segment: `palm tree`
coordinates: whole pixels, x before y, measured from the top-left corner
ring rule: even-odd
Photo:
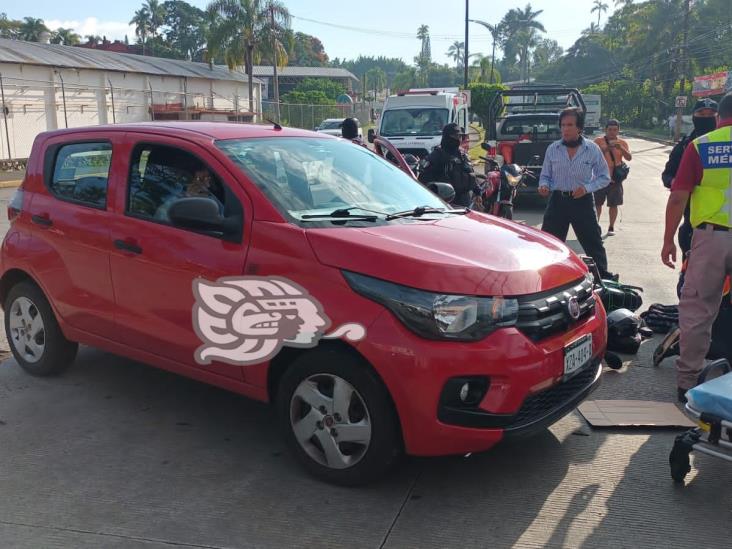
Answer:
[[[429,32],[429,25],[421,25],[418,29],[417,38],[421,40],[421,47],[420,56],[428,62],[431,61],[431,46]]]
[[[495,47],[496,43],[500,38],[501,29],[499,25],[492,25],[486,22],[478,20],[469,20],[485,27],[490,33],[492,37],[492,44],[491,67],[490,69],[491,79],[490,83],[493,84],[493,77],[495,62]]]
[[[55,44],[68,45],[75,45],[80,43],[80,37],[78,34],[74,33],[72,29],[62,28],[61,27],[52,33],[51,43]]]
[[[165,21],[166,10],[165,10],[164,6],[159,3],[159,0],[146,0],[145,4],[143,4],[143,8],[146,9],[149,15],[149,30],[152,38],[151,47],[151,55],[154,55],[155,39],[158,35],[158,31],[163,25]]]
[[[538,32],[546,32],[544,25],[537,20],[544,10],[533,11],[530,3],[524,9],[515,8],[508,11],[499,25],[503,40],[504,58],[515,64],[516,55],[519,57],[521,72],[528,80],[529,70],[530,50],[538,44]]]
[[[131,25],[135,25],[135,33],[142,45],[143,55],[145,55],[145,46],[151,25],[150,12],[144,7],[136,11],[134,16],[129,23]]]
[[[600,22],[601,14],[607,12],[609,6],[601,0],[594,0],[593,4],[593,8],[591,9],[591,13],[597,11],[598,15],[598,20],[597,24],[599,28]]]
[[[266,51],[273,32],[280,31],[290,25],[290,12],[279,0],[270,0],[266,2],[259,0],[213,0],[207,8],[211,22],[209,30],[206,58],[211,65],[216,57],[222,56],[230,70],[243,64],[248,78],[249,109],[250,113],[254,112],[252,75],[254,62],[259,60]],[[274,29],[270,21],[270,9],[274,18]]]
[[[447,56],[453,59],[456,63],[456,69],[459,70],[461,65],[463,62],[464,42],[456,41],[450,46],[447,52]]]
[[[42,19],[30,17],[25,17],[19,29],[19,39],[27,41],[39,42],[43,33],[50,31],[45,25]]]

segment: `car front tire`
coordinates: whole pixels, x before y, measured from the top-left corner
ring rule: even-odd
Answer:
[[[348,353],[330,349],[316,349],[299,356],[284,374],[279,385],[277,403],[280,424],[289,447],[306,470],[318,478],[334,484],[352,486],[369,483],[383,475],[394,465],[401,453],[401,438],[397,417],[387,391],[373,371],[359,359]]]

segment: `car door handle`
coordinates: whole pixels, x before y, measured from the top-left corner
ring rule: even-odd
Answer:
[[[130,252],[136,254],[142,254],[142,248],[134,243],[129,241],[121,240],[115,240],[114,244],[116,248],[121,250]]]
[[[32,215],[32,222],[38,225],[44,226],[45,227],[49,227],[53,225],[53,223],[50,218],[46,215]]]

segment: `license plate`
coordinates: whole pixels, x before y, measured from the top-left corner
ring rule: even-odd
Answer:
[[[572,374],[583,367],[591,360],[592,352],[592,334],[588,334],[564,347],[564,375]]]

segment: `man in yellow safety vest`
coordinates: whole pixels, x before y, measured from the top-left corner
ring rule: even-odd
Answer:
[[[673,184],[667,205],[664,242],[661,254],[663,263],[672,268],[677,257],[674,237],[689,199],[693,232],[691,254],[682,289],[679,307],[680,357],[677,362],[677,392],[679,401],[686,402],[685,391],[695,386],[697,377],[704,365],[704,359],[710,346],[712,325],[718,313],[726,277],[732,274],[732,93],[727,93],[719,104],[717,129],[697,138],[686,148]]]

